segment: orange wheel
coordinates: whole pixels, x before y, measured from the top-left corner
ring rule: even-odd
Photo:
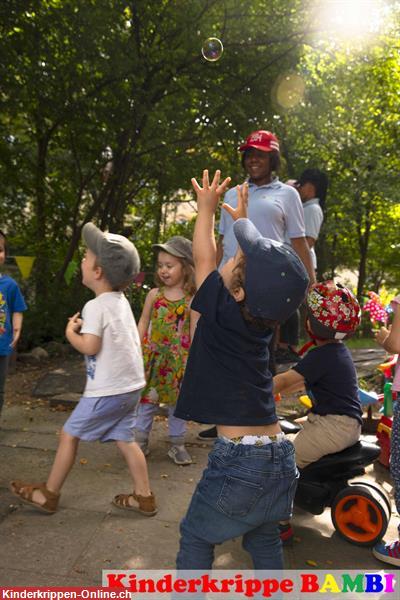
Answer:
[[[338,533],[348,541],[354,544],[362,546],[372,546],[382,538],[386,531],[390,517],[390,513],[385,499],[380,495],[378,491],[366,485],[361,484],[349,486],[339,492],[334,499],[331,508],[331,516],[333,524]]]

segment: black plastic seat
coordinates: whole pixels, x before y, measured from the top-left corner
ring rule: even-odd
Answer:
[[[377,459],[380,453],[380,446],[368,442],[360,441],[352,446],[340,452],[331,454],[325,456],[301,470],[301,474],[309,476],[312,472],[316,471],[320,472],[324,470],[328,471],[333,468],[337,471],[339,467],[344,469],[351,465],[366,465],[370,464]]]

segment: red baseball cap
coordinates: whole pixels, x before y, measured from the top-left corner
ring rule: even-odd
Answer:
[[[253,132],[247,137],[246,142],[239,147],[239,150],[242,152],[248,149],[253,148],[266,152],[277,151],[279,152],[279,142],[276,136],[272,133],[268,131],[264,130],[258,130]]]

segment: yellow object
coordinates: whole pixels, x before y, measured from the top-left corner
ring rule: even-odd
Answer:
[[[299,397],[299,401],[307,408],[312,408],[312,403],[308,395],[303,395]]]
[[[27,279],[29,276],[31,272],[35,259],[35,257],[31,256],[15,256],[15,260],[19,269],[23,279]]]
[[[389,436],[387,437],[391,437],[391,428],[383,423],[378,423],[377,430],[377,432],[384,432]]]
[[[393,355],[391,359],[387,362],[381,364],[377,366],[377,369],[383,372],[390,368],[396,364],[398,355]]]

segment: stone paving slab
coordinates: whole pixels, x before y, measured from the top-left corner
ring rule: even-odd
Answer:
[[[99,580],[98,576],[92,581],[84,574],[80,574],[79,568],[76,572],[76,576],[71,574],[67,577],[60,576],[58,573],[50,574],[48,572],[28,571],[14,567],[9,568],[0,568],[0,586],[4,587],[13,586],[18,586],[25,587],[31,586],[68,587],[77,587],[94,586],[99,585]]]
[[[68,575],[81,555],[91,543],[98,527],[105,518],[104,514],[80,510],[65,509],[53,515],[41,513],[28,506],[24,507],[10,514],[0,525],[0,533],[2,552],[2,568],[13,567],[18,563],[18,568],[25,571],[40,572],[44,574],[57,574],[64,577]]]

